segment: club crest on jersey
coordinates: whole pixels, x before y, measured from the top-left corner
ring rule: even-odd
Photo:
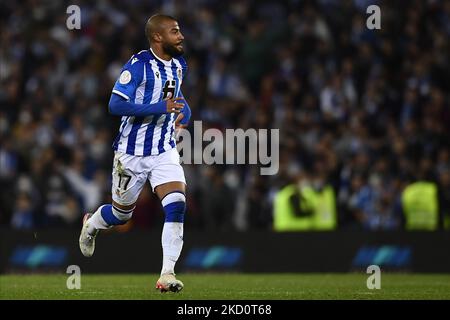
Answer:
[[[158,79],[159,79],[159,75],[160,75],[158,71],[156,71],[155,74]]]
[[[126,70],[122,72],[119,79],[119,83],[122,84],[126,84],[130,82],[131,78],[131,73],[127,70]]]
[[[177,71],[178,78],[181,79],[182,77],[182,72],[181,68],[178,68]]]

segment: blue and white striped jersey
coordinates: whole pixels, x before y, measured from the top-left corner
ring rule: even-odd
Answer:
[[[181,97],[180,87],[187,70],[187,63],[183,57],[172,58],[169,62],[158,58],[150,48],[133,55],[123,68],[119,78],[116,82],[112,92],[136,104],[151,104],[159,102],[169,97]],[[119,130],[119,134],[113,144],[113,149],[122,152],[132,155],[142,156],[157,155],[176,147],[174,135],[174,124],[177,114],[171,113],[169,114],[153,115],[145,117],[131,116],[123,116]]]

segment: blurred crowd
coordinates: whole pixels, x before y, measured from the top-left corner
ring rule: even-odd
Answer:
[[[339,229],[398,230],[403,228],[400,196],[405,186],[415,181],[431,181],[438,186],[440,215],[450,215],[450,40],[450,2],[434,0],[413,1],[321,0],[316,1],[288,0],[221,1],[217,0],[155,1],[140,0],[120,1],[2,1],[0,12],[0,225],[21,229],[61,226],[79,226],[82,214],[94,210],[102,203],[110,203],[111,170],[113,154],[111,144],[118,131],[119,118],[109,115],[107,106],[113,85],[122,67],[132,54],[149,47],[144,34],[145,21],[154,13],[165,13],[177,18],[185,38],[185,55],[190,69],[182,90],[193,112],[192,120],[203,120],[203,128],[280,128],[280,170],[276,176],[262,176],[256,165],[184,165],[188,186],[187,229],[227,230],[272,229],[274,196],[287,184],[309,184],[318,189],[329,184],[335,191]],[[160,228],[164,217],[159,202],[147,187],[141,195],[132,221],[126,228]],[[66,7],[75,3],[81,7],[81,30],[68,30]],[[381,7],[381,30],[368,30],[366,7],[375,3]]]

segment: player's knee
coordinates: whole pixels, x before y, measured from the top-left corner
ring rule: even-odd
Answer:
[[[181,192],[175,191],[177,192],[172,192],[166,195],[161,201],[165,214],[165,222],[177,222],[184,223],[184,217],[186,209],[186,200],[185,195]]]
[[[102,209],[101,213],[104,220],[110,225],[122,225],[126,223],[127,221],[131,219],[133,212],[135,208],[134,206],[131,208],[125,210],[121,209],[114,205],[110,205],[110,211],[105,205]]]

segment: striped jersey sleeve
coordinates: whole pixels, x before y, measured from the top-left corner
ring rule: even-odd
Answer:
[[[114,86],[112,92],[130,101],[134,101],[135,95],[137,89],[141,83],[144,77],[144,62],[136,57],[134,55],[122,69],[121,73]]]

